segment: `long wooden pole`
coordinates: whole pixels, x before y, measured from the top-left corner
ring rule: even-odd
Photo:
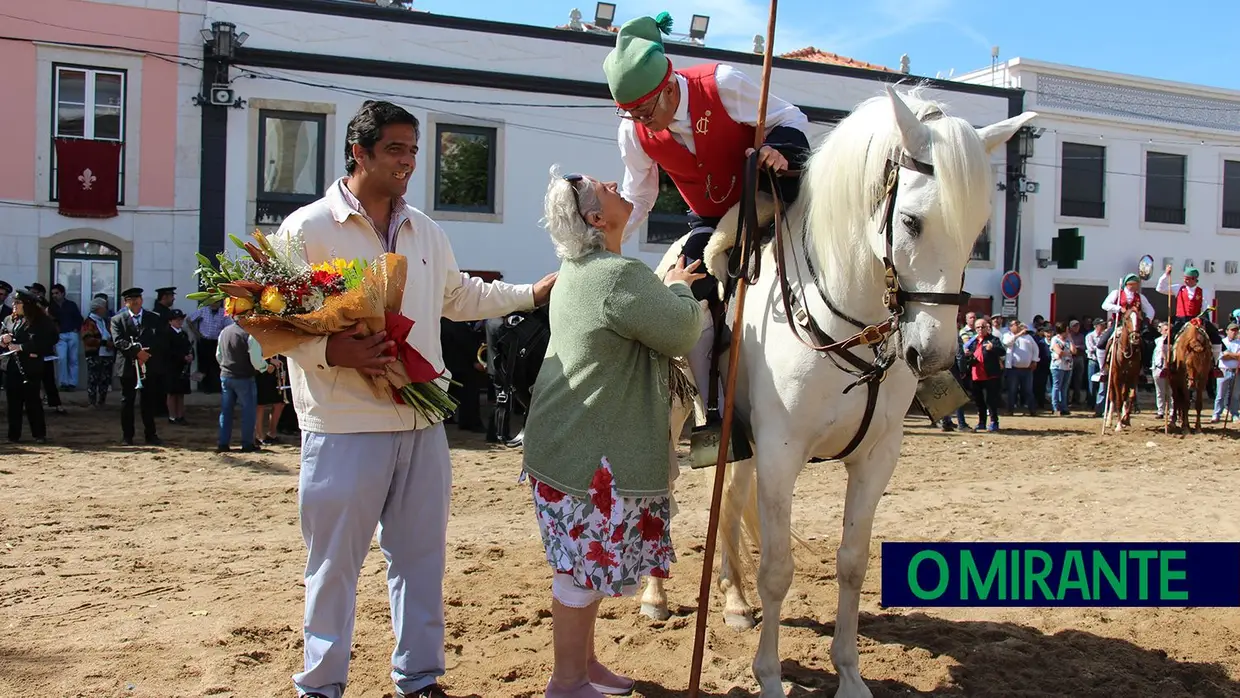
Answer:
[[[1171,286],[1170,275],[1168,272],[1168,316],[1167,320],[1168,328],[1168,334],[1164,341],[1164,374],[1171,368],[1169,362],[1171,347],[1171,343],[1174,337],[1174,333],[1171,328],[1173,324],[1173,302],[1174,294],[1170,293]],[[1171,392],[1169,389],[1164,401],[1164,434],[1169,435],[1171,424],[1173,420],[1171,408]]]
[[[739,360],[744,304],[748,285],[743,262],[737,279],[735,320],[731,339],[728,371],[725,390],[720,442],[717,459],[699,592],[694,643],[688,692],[688,698],[698,698],[703,659],[718,525],[725,479],[725,471],[731,438],[735,401],[735,387]],[[753,149],[760,150],[765,140],[765,127],[777,10],[777,0],[771,0],[768,21],[757,123]],[[744,260],[750,250],[742,249]]]

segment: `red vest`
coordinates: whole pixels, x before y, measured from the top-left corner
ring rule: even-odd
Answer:
[[[1182,285],[1178,291],[1176,297],[1176,316],[1181,317],[1196,317],[1201,311],[1203,306],[1204,294],[1199,288],[1195,297],[1190,299],[1186,291],[1187,287]]]
[[[692,211],[705,219],[723,216],[740,198],[743,187],[743,170],[746,150],[754,146],[755,126],[733,122],[722,104],[715,79],[716,64],[706,64],[674,71],[686,80],[688,89],[680,98],[688,100],[689,121],[692,126],[696,155],[674,139],[670,131],[651,132],[643,124],[635,123],[637,139],[648,156],[667,173]]]

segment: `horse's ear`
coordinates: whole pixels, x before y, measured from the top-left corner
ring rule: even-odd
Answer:
[[[1005,143],[1023,126],[1029,121],[1038,116],[1037,112],[1027,111],[1019,115],[1004,120],[977,130],[979,137],[983,140],[987,153],[991,152],[1001,144]]]
[[[886,87],[901,134],[902,143],[906,152],[915,157],[923,153],[930,142],[931,136],[929,128],[919,120],[909,107],[897,94],[891,85],[887,83]]]

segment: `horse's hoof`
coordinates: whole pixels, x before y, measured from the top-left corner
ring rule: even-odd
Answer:
[[[756,624],[753,617],[752,612],[739,614],[737,613],[725,613],[724,618],[725,624],[731,629],[739,631],[745,631],[753,629]]]
[[[654,604],[646,603],[642,603],[640,612],[644,616],[656,621],[667,621],[671,616],[670,612],[666,607],[662,607]]]

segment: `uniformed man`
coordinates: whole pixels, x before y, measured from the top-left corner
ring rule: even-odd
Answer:
[[[1158,279],[1156,291],[1174,297],[1171,335],[1173,344],[1175,338],[1185,324],[1202,313],[1203,309],[1207,307],[1210,292],[1198,283],[1199,270],[1191,266],[1184,269],[1183,276],[1183,283],[1170,283],[1172,265],[1167,265],[1164,274]],[[1209,319],[1208,314],[1201,319],[1212,345],[1214,362],[1218,365],[1222,349],[1222,338],[1217,328]]]
[[[175,300],[176,287],[163,287],[155,290],[156,298],[151,310],[162,318],[166,322],[170,316],[171,307]]]
[[[712,63],[676,68],[664,53],[661,34],[671,33],[671,18],[664,12],[656,18],[642,17],[629,21],[619,29],[616,45],[604,61],[604,71],[620,116],[619,145],[625,169],[621,194],[634,205],[626,234],[630,234],[649,215],[660,193],[659,169],[667,173],[688,206],[691,234],[683,249],[687,265],[703,258],[706,245],[722,217],[740,200],[744,184],[744,163],[754,146],[761,87],[732,66]],[[764,144],[759,153],[759,165],[779,172],[801,168],[810,151],[806,132],[808,118],[795,106],[775,96],[768,96]],[[715,340],[712,322],[688,358],[696,383],[705,399],[708,393],[711,349]],[[717,280],[709,275],[693,284],[694,297],[709,302],[715,322],[723,321]],[[795,176],[779,179],[780,195],[789,204],[796,199],[799,181]],[[759,189],[771,191],[766,177],[759,177]],[[707,408],[713,413],[723,405],[721,399]],[[716,381],[716,396],[722,398],[721,386]],[[707,272],[704,264],[696,271]]]
[[[126,445],[133,445],[135,431],[134,416],[134,400],[141,393],[141,413],[146,444],[161,445],[156,428],[157,402],[165,399],[159,385],[165,369],[169,348],[169,328],[167,322],[155,312],[143,310],[143,288],[129,288],[121,293],[125,309],[115,314],[110,321],[110,330],[123,367],[121,376],[122,406],[121,416],[123,440]],[[138,387],[140,372],[142,386]]]

